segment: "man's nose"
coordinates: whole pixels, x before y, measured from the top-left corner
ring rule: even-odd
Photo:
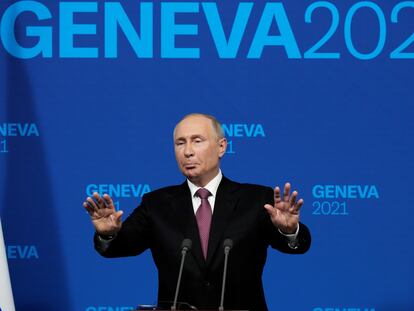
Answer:
[[[194,154],[193,147],[192,149],[191,143],[187,143],[185,146],[184,151],[184,155],[187,157],[193,156]]]

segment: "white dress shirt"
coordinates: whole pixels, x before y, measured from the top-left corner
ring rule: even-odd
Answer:
[[[221,170],[219,170],[219,173],[204,187],[203,188],[209,190],[209,191],[212,195],[208,197],[208,200],[210,204],[212,210],[212,214],[214,212],[214,208],[217,191],[218,188],[223,176]],[[202,188],[194,184],[189,180],[187,178],[187,182],[191,193],[193,209],[195,215],[201,203],[201,198],[196,195],[197,190],[201,188]]]

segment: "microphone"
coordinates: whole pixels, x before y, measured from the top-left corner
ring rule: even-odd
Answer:
[[[181,262],[178,277],[175,294],[173,305],[171,306],[171,310],[174,311],[176,310],[177,301],[178,297],[179,290],[181,279],[183,268],[185,258],[187,251],[189,251],[191,249],[192,245],[192,241],[189,239],[185,239],[182,241],[181,248]]]
[[[223,311],[224,309],[224,302],[225,284],[226,280],[227,268],[228,256],[230,251],[233,246],[233,241],[230,239],[226,239],[223,243],[224,253],[225,257],[223,275],[222,290],[221,295],[221,299],[219,309],[219,311]]]

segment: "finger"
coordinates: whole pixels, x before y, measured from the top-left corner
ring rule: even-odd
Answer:
[[[94,212],[93,206],[92,208],[88,203],[89,202],[84,201],[86,202],[83,202],[83,206],[86,210],[90,216],[92,216]]]
[[[107,207],[111,209],[115,209],[115,207],[112,199],[108,194],[104,194],[103,198],[105,202]]]
[[[298,194],[299,193],[295,190],[296,191],[293,191],[291,196],[290,199],[290,207],[294,207],[295,205]]]
[[[281,202],[280,189],[277,185],[274,190],[274,199],[275,203],[277,203]]]
[[[100,209],[105,208],[106,208],[105,202],[104,201],[101,197],[98,192],[94,192],[93,195],[94,199],[96,200],[97,204]]]
[[[94,200],[90,197],[87,197],[86,202],[87,200],[87,203],[95,210],[93,211],[98,211],[99,208],[98,207]]]
[[[284,196],[283,200],[286,202],[288,202],[289,201],[290,191],[291,186],[290,183],[286,183],[284,187]]]
[[[295,206],[295,210],[298,211],[299,211],[303,204],[304,204],[304,200],[303,199],[299,199],[296,204]]]

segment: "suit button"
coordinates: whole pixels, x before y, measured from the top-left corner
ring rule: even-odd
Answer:
[[[204,286],[209,287],[210,286],[210,282],[206,281],[204,281]]]

